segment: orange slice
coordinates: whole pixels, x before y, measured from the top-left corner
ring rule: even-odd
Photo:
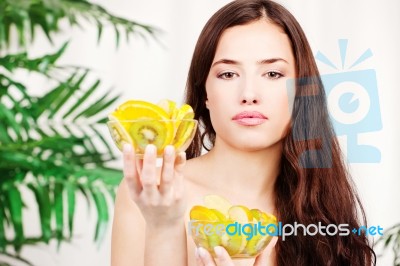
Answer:
[[[134,100],[130,100],[120,105],[112,114],[114,116],[119,120],[125,120],[148,119],[161,119],[165,120],[170,118],[167,113],[164,109],[157,105],[144,101]]]

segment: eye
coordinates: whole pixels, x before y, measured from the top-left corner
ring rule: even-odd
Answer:
[[[228,79],[233,79],[237,74],[233,72],[225,72],[220,74],[216,77],[223,79],[230,80]]]
[[[266,76],[271,79],[280,79],[278,78],[282,77],[284,76],[280,73],[276,71],[270,71],[266,73]]]

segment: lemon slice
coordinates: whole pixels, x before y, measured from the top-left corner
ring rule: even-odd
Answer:
[[[179,122],[179,126],[177,130],[176,131],[174,139],[172,144],[173,144],[176,149],[182,150],[186,150],[186,149],[190,144],[188,140],[192,138],[192,136],[195,132],[196,127],[197,123],[193,120],[182,120],[180,121]],[[175,122],[175,127],[177,123],[178,122]]]
[[[193,110],[191,106],[187,104],[185,104],[181,106],[177,112],[176,116],[175,125],[175,137],[173,143],[173,144],[177,149],[182,147],[182,145],[186,144],[187,140],[190,139],[197,124],[192,121],[188,120],[194,118],[194,114]]]
[[[193,119],[194,117],[194,112],[191,106],[187,104],[185,104],[181,106],[177,112],[176,118],[177,120],[188,119]]]

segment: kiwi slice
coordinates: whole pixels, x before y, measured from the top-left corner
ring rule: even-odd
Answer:
[[[148,144],[153,144],[157,147],[158,153],[162,152],[163,148],[170,142],[173,136],[172,133],[172,126],[170,121],[150,120],[139,120],[132,123],[128,131],[136,146],[143,151]]]

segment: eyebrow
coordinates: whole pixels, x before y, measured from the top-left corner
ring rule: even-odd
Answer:
[[[257,60],[257,64],[263,65],[266,64],[271,64],[280,61],[285,62],[287,65],[288,63],[285,59],[281,58],[268,58],[270,59],[265,59],[258,61]],[[214,67],[215,65],[222,64],[238,65],[242,65],[239,62],[231,59],[221,59],[213,63],[211,67]]]

